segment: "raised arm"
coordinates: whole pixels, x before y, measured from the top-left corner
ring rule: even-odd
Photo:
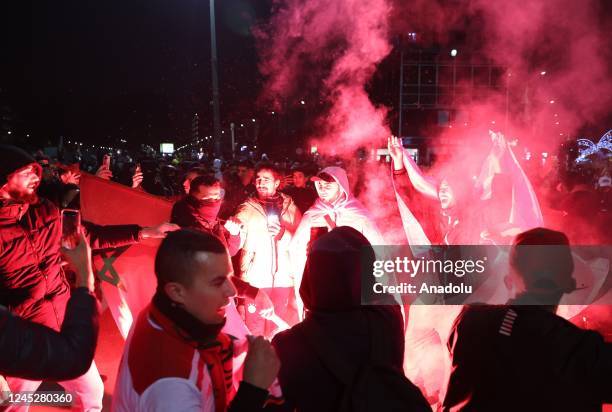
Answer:
[[[393,169],[398,170],[405,169],[411,182],[415,189],[430,198],[437,199],[437,187],[433,179],[426,176],[421,170],[412,158],[403,148],[398,137],[393,136],[388,139],[388,147],[389,153],[393,161]]]
[[[532,185],[524,172],[505,138],[503,134],[489,131],[492,142],[492,148],[481,169],[480,175],[477,184],[481,192],[481,199],[487,199],[491,197],[491,186],[495,173],[502,173],[510,176],[512,183],[512,205],[508,222],[524,230],[536,227],[543,225],[543,218],[537,197]]]

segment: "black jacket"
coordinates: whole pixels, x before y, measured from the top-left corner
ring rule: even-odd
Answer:
[[[85,373],[89,368],[94,356],[98,333],[98,314],[96,301],[86,288],[76,288],[68,302],[65,317],[59,333],[45,326],[30,322],[13,315],[5,308],[0,308],[0,374],[34,380],[48,379],[54,381],[61,381],[75,378]]]
[[[313,187],[307,186],[303,188],[299,188],[295,186],[289,186],[282,191],[290,196],[294,201],[299,210],[303,214],[312,206],[317,199],[318,195],[316,191]]]
[[[287,409],[303,412],[330,412],[338,410],[344,393],[344,386],[334,375],[316,352],[305,340],[301,333],[309,330],[308,323],[316,323],[316,328],[323,332],[326,338],[323,344],[329,346],[334,353],[342,353],[345,358],[338,360],[348,366],[355,375],[370,355],[370,339],[372,335],[381,340],[382,347],[386,349],[386,357],[389,365],[401,371],[403,366],[404,342],[401,312],[398,307],[391,307],[391,310],[377,313],[380,318],[375,330],[371,330],[364,312],[359,310],[325,314],[309,313],[303,322],[286,331],[277,334],[272,342],[281,361],[281,367],[278,377],[286,403]],[[384,405],[383,399],[380,405]]]
[[[449,339],[448,344],[452,359],[452,369],[442,411],[600,411],[602,403],[612,402],[612,343],[606,343],[598,333],[581,329],[542,307],[528,306],[466,306],[456,320]]]

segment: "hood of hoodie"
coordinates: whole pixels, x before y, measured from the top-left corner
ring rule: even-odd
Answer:
[[[339,226],[348,226],[353,227],[362,232],[372,244],[381,245],[384,241],[369,212],[361,202],[351,194],[347,175],[345,170],[339,167],[327,167],[320,171],[320,174],[324,172],[332,176],[339,185],[343,195],[332,204],[325,202],[318,198],[310,209],[304,213],[300,226],[321,226],[321,220],[327,215]],[[317,222],[315,225],[311,222]]]
[[[334,203],[336,203],[348,200],[351,196],[351,192],[350,188],[347,174],[345,170],[339,167],[333,166],[331,167],[327,167],[321,170],[319,173],[326,173],[333,177],[335,181],[339,184],[341,190],[345,196]]]

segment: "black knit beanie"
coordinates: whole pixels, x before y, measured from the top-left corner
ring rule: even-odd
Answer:
[[[9,175],[18,170],[28,165],[36,162],[36,160],[29,154],[23,150],[17,147],[9,145],[0,145],[0,188],[6,183]]]

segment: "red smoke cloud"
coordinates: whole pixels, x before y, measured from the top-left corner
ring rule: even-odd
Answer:
[[[486,125],[495,118],[497,127],[519,138],[532,149],[542,150],[554,148],[566,135],[574,136],[585,126],[595,125],[610,114],[609,108],[612,101],[612,74],[610,64],[612,60],[611,31],[601,13],[603,2],[596,0],[521,0],[510,2],[493,2],[485,0],[462,1],[419,0],[408,3],[399,2],[395,8],[401,12],[396,14],[392,22],[394,30],[416,32],[427,42],[433,40],[450,41],[449,45],[455,47],[451,33],[461,32],[466,35],[454,40],[459,48],[458,63],[473,61],[477,63],[491,62],[507,69],[505,80],[509,88],[509,125],[505,124],[505,91],[501,90],[488,101],[489,110],[473,113],[471,103],[459,108],[469,114],[470,124]],[[601,125],[601,133],[605,131],[609,125]]]
[[[611,44],[612,32],[601,9],[603,3],[597,0],[519,0],[512,2],[433,0],[416,0],[409,3],[390,0],[371,1],[339,0],[331,2],[296,0],[276,0],[270,23],[257,29],[261,59],[260,69],[267,79],[262,97],[279,103],[300,94],[300,90],[316,91],[317,98],[326,103],[326,112],[317,122],[317,132],[311,138],[321,152],[351,159],[356,148],[363,146],[369,149],[383,146],[384,138],[390,134],[386,117],[389,110],[372,104],[365,89],[378,64],[390,52],[389,37],[399,33],[415,32],[422,45],[437,43],[460,49],[456,63],[490,63],[504,68],[498,87],[487,91],[487,96],[456,106],[458,116],[451,119],[452,128],[431,127],[428,136],[445,149],[432,169],[434,176],[462,173],[468,186],[490,148],[487,128],[503,131],[509,139],[519,141],[513,151],[522,160],[529,151],[533,159],[525,165],[532,173],[535,188],[542,191],[541,152],[556,153],[559,143],[569,136],[574,137],[588,126],[596,125],[608,114],[612,101]],[[370,164],[366,169],[365,187],[360,198],[386,222],[395,212],[392,191],[379,188],[391,188],[388,172]],[[609,126],[602,124],[600,130],[605,131]]]
[[[313,141],[321,152],[350,156],[357,148],[389,135],[389,130],[385,123],[387,108],[375,107],[370,100],[365,89],[378,64],[392,50],[388,40],[388,20],[391,10],[388,0],[374,0],[366,2],[358,0],[323,1],[319,0],[289,0],[275,2],[275,11],[269,23],[255,31],[260,47],[260,71],[267,77],[263,98],[278,103],[297,94],[300,87],[318,90],[318,98],[330,103],[329,109],[319,120],[317,127],[318,132]]]
[[[389,39],[392,34],[415,32],[422,43],[440,43],[459,48],[457,63],[491,63],[505,68],[498,88],[489,90],[487,96],[455,107],[461,115],[451,120],[452,127],[443,128],[432,124],[428,137],[446,150],[431,170],[434,176],[461,175],[468,191],[490,147],[487,129],[504,132],[510,140],[518,139],[518,145],[513,149],[518,159],[524,158],[526,148],[533,153],[532,164],[541,161],[540,152],[555,153],[560,142],[609,116],[612,99],[612,63],[611,30],[600,14],[601,3],[596,0],[519,0],[508,2],[484,0],[416,0],[409,2],[346,0],[276,0],[273,16],[268,25],[257,30],[261,58],[260,69],[266,78],[263,97],[278,103],[298,94],[300,88],[318,91],[318,97],[328,104],[328,110],[319,120],[317,134],[313,136],[321,153],[343,155],[353,186],[361,174],[359,197],[372,213],[389,243],[405,243],[388,169],[373,162],[356,165],[353,161],[355,148],[364,146],[369,150],[382,147],[390,132],[386,117],[389,109],[373,105],[364,89],[378,66],[390,51]],[[542,189],[544,178],[535,179],[531,173],[535,191]],[[611,126],[601,124],[601,134]],[[441,386],[443,378],[438,376],[436,380]],[[601,316],[609,318],[609,310]]]
[[[604,2],[596,0],[520,0],[512,2],[492,2],[484,0],[474,0],[467,2],[417,0],[400,8],[400,2],[395,7],[402,12],[394,16],[392,23],[394,30],[424,33],[425,42],[433,40],[452,41],[451,32],[464,32],[466,37],[448,45],[459,49],[457,63],[489,61],[506,69],[502,83],[508,86],[508,95],[503,87],[489,94],[487,98],[457,107],[463,115],[462,122],[451,121],[453,127],[444,129],[434,126],[430,135],[436,137],[438,142],[459,142],[451,146],[452,155],[439,158],[434,170],[438,176],[459,171],[469,177],[479,165],[486,150],[486,128],[501,130],[511,139],[517,139],[519,145],[513,149],[518,158],[524,159],[526,152],[531,152],[532,160],[522,162],[531,178],[545,213],[545,225],[563,230],[571,229],[570,238],[579,243],[597,243],[599,237],[586,235],[594,232],[590,222],[573,220],[571,224],[557,212],[551,211],[560,207],[558,194],[552,193],[550,185],[557,179],[554,172],[547,175],[541,166],[543,151],[549,154],[547,168],[554,161],[551,157],[558,151],[559,144],[568,138],[575,139],[588,131],[595,140],[608,129],[612,102],[612,32],[603,11]]]

